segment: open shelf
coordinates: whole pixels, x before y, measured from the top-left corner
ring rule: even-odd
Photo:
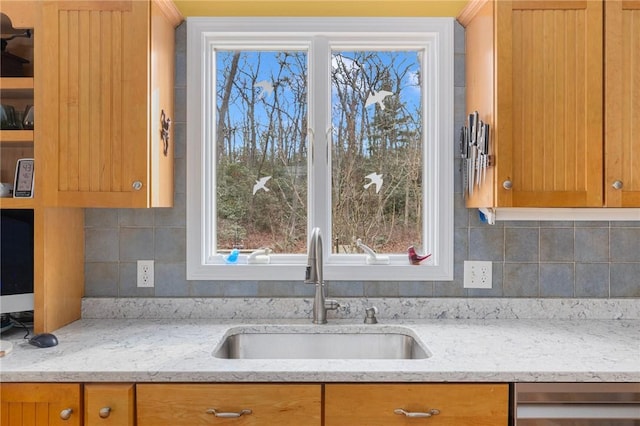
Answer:
[[[0,209],[33,209],[35,206],[34,198],[16,198],[7,197],[3,198],[0,198]]]
[[[32,143],[34,139],[34,130],[0,130],[0,144],[5,145],[18,145],[26,143]]]

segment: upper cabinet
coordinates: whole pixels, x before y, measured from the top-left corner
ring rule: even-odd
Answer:
[[[165,207],[173,205],[173,127],[174,29],[181,19],[171,2],[157,0],[151,1],[43,1],[42,58],[46,71],[42,79],[42,105],[46,112],[38,129],[46,160],[43,165],[45,201],[46,205],[86,207]]]
[[[640,1],[620,1],[606,0],[605,5],[605,136],[606,143],[605,190],[606,205],[612,207],[640,207],[640,138],[638,134],[640,130]]]
[[[480,118],[491,125],[493,165],[488,174],[488,182],[467,199],[467,207],[565,207],[640,206],[640,176],[633,177],[633,170],[640,170],[640,138],[632,139],[630,132],[640,116],[638,60],[640,56],[640,12],[636,1],[595,1],[507,1],[481,0],[471,1],[458,19],[466,27],[467,89],[467,111],[479,110]],[[622,190],[612,188],[614,181],[622,181]]]

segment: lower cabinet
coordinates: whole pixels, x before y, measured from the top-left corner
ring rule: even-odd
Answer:
[[[420,419],[427,420],[429,425],[472,426],[508,426],[509,389],[507,384],[326,384],[325,389],[325,426],[363,425],[372,426],[386,426],[416,424]]]
[[[84,426],[135,426],[135,384],[105,384],[93,383],[84,385]]]
[[[321,426],[321,405],[322,385],[316,384],[300,385],[296,384],[137,384],[137,412],[138,426],[192,426],[233,423],[238,426],[273,426]]]
[[[81,384],[22,383],[1,383],[0,388],[0,398],[1,402],[0,413],[0,426],[51,426],[55,425],[74,426],[80,426],[82,422]]]

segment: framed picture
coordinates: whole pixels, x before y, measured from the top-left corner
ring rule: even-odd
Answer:
[[[34,158],[24,158],[17,161],[14,183],[14,189],[13,194],[14,198],[33,198],[34,172]]]

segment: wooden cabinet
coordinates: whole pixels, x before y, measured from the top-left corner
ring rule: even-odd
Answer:
[[[43,167],[45,178],[44,196],[46,205],[85,207],[168,207],[173,205],[173,139],[172,126],[163,124],[163,120],[173,120],[174,29],[181,19],[171,2],[125,0],[121,1],[48,1],[42,2],[43,16],[42,34],[46,42],[41,59],[47,68],[42,84],[43,103],[46,114],[40,127],[46,137],[45,156],[48,160]],[[168,143],[162,140],[163,131],[168,135]]]
[[[217,422],[232,422],[237,425],[321,426],[321,385],[276,384],[140,384],[137,387],[137,421],[139,426],[186,426],[209,425]]]
[[[80,384],[45,384],[27,383],[23,384],[11,383],[1,383],[0,388],[1,409],[0,414],[0,426],[51,426],[55,425],[78,426],[82,425],[81,398]]]
[[[32,37],[28,39],[16,39],[24,44],[18,53],[31,61],[25,70],[28,77],[9,77],[0,79],[0,94],[3,102],[14,105],[19,110],[29,103],[35,106],[34,130],[0,130],[0,181],[13,183],[17,158],[34,157],[35,183],[33,198],[0,198],[0,209],[34,209],[34,327],[36,332],[52,331],[79,318],[84,285],[84,211],[77,208],[46,208],[43,203],[45,182],[42,169],[51,160],[45,155],[44,148],[50,140],[40,125],[49,112],[42,105],[42,77],[49,71],[40,59],[45,48],[43,39],[41,3],[36,1],[2,1],[0,5],[0,11],[8,16],[15,28],[32,28]]]
[[[84,385],[84,426],[135,426],[135,386],[132,384],[103,384],[93,383]]]
[[[458,18],[466,28],[467,111],[478,110],[483,120],[491,124],[495,167],[489,169],[487,184],[469,198],[467,206],[475,207],[640,207],[640,140],[637,136],[637,123],[640,119],[640,1],[600,0],[576,1],[514,1],[473,0]]]
[[[508,409],[509,393],[507,384],[326,384],[325,389],[325,426],[361,425],[376,426],[408,425],[420,420],[419,415],[431,425],[468,426],[508,426]]]
[[[606,0],[605,5],[605,138],[606,143],[605,198],[608,207],[640,207],[640,201],[640,67],[640,1]]]

